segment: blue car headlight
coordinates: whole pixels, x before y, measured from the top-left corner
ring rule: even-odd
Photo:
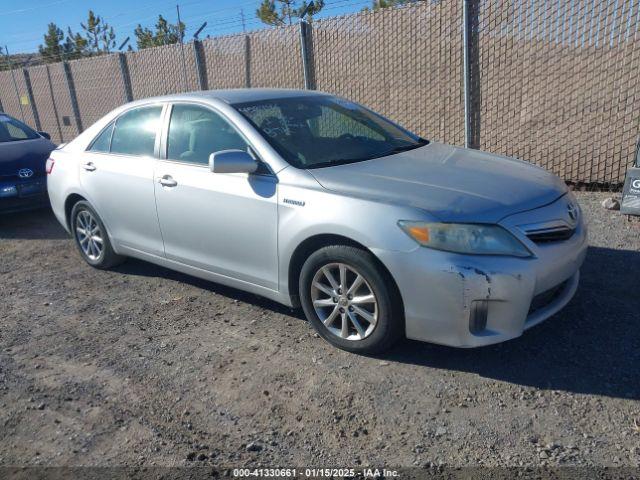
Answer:
[[[11,185],[7,186],[1,186],[0,189],[0,198],[4,197],[8,197],[17,196],[18,194],[17,187],[14,185]]]

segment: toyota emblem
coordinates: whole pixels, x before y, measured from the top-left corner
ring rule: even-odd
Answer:
[[[18,170],[18,176],[21,178],[28,178],[32,177],[34,172],[31,169],[25,168]]]

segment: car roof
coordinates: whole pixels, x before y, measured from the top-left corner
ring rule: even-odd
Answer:
[[[174,94],[144,99],[140,102],[159,101],[173,101],[201,99],[215,99],[223,101],[230,104],[285,98],[305,96],[329,95],[327,93],[309,90],[293,89],[261,88],[243,88],[241,89],[225,89],[201,91],[197,91],[179,94]]]

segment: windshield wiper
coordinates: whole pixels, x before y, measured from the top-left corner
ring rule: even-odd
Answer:
[[[314,164],[305,166],[304,168],[308,169],[321,168],[335,166],[343,165],[351,163],[355,163],[371,159],[371,156],[366,158],[346,159],[337,159],[323,162],[315,163]]]
[[[416,143],[395,147],[387,151],[367,157],[350,159],[337,159],[313,164],[305,167],[308,169],[321,168],[333,166],[337,166],[352,163],[356,163],[384,157],[387,156],[418,148],[427,145],[429,141],[420,137]]]
[[[395,147],[378,156],[381,157],[390,155],[419,148],[428,144],[429,142],[428,140],[420,138],[417,143],[405,145]]]

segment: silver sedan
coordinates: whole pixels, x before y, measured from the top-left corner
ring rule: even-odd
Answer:
[[[48,192],[56,217],[73,236],[84,261],[97,268],[110,268],[128,257],[135,257],[186,273],[251,292],[303,310],[320,335],[335,346],[354,352],[380,352],[402,337],[460,347],[474,347],[512,339],[560,310],[574,295],[587,246],[586,230],[577,201],[560,179],[545,170],[515,159],[425,140],[359,104],[327,94],[294,90],[251,89],[201,92],[141,100],[116,109],[52,155],[48,167]]]

